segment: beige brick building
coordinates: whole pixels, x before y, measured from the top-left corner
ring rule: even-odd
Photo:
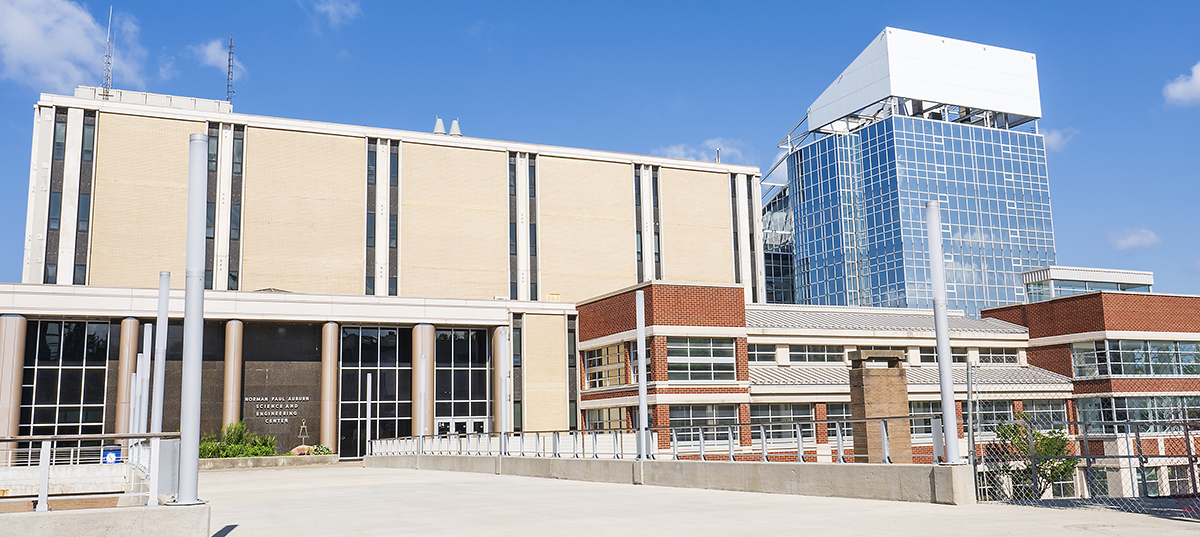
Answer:
[[[761,236],[759,170],[753,167],[241,114],[224,101],[81,87],[72,95],[43,94],[35,107],[23,282],[0,291],[5,370],[20,378],[20,396],[1,415],[7,434],[105,432],[129,426],[121,414],[134,389],[129,383],[140,341],[127,341],[153,321],[152,295],[161,270],[172,273],[171,289],[182,290],[184,282],[188,138],[192,133],[208,134],[204,428],[207,433],[237,419],[281,439],[283,446],[322,442],[350,457],[361,454],[365,438],[460,430],[565,429],[580,426],[576,302],[651,280],[725,285],[741,290],[745,302],[763,302],[763,254],[750,238]],[[177,330],[172,319],[168,357],[168,400],[178,377]],[[289,417],[262,411],[277,398],[299,401]],[[79,409],[78,422],[42,419],[51,409]],[[77,375],[87,397],[74,395]],[[299,438],[302,423],[313,438]],[[168,408],[167,428],[178,413]]]

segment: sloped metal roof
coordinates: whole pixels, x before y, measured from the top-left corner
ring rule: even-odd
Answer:
[[[828,366],[795,365],[789,366],[762,365],[753,365],[748,368],[751,385],[848,385],[850,368],[844,365]],[[1031,366],[999,366],[975,368],[973,381],[978,385],[1056,385],[1070,390],[1072,383],[1069,378],[1043,369]],[[907,368],[907,379],[909,385],[939,385],[938,368],[930,366]],[[966,384],[966,368],[961,366],[952,368],[954,384]]]
[[[760,308],[746,307],[746,324],[748,328],[769,328],[792,329],[886,331],[907,332],[934,332],[934,320],[931,312],[925,314],[919,310],[893,310],[889,308],[842,308],[820,307],[778,308]],[[991,318],[977,319],[952,315],[947,319],[950,332],[965,333],[1023,334],[1028,332],[1027,328]]]

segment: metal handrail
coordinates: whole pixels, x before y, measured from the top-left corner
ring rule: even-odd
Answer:
[[[705,461],[709,456],[708,449],[726,443],[726,451],[720,458],[727,461],[737,461],[739,456],[752,455],[755,442],[759,443],[759,460],[770,461],[772,455],[795,458],[797,462],[805,462],[805,457],[827,457],[834,462],[844,463],[848,457],[866,457],[890,464],[893,458],[888,441],[888,421],[938,419],[938,414],[912,414],[867,418],[838,418],[739,423],[706,424],[647,427],[653,448],[646,456],[652,459],[669,445],[671,459],[677,460],[695,456]],[[570,449],[569,458],[618,459],[637,457],[625,451],[626,435],[639,433],[639,428],[623,427],[609,429],[460,433],[372,440],[371,453],[382,455],[408,454],[469,455],[483,456],[482,445],[486,436],[488,445],[487,455],[492,456],[491,437],[498,437],[498,456],[563,458]],[[881,453],[849,453],[844,441],[852,435],[848,425],[857,423],[878,423],[882,432]],[[829,425],[829,444],[814,441],[815,425]],[[829,454],[819,454],[818,444],[830,446]],[[666,445],[661,445],[660,440],[663,433],[670,435]],[[532,449],[526,449],[525,438],[531,437]],[[570,442],[564,442],[561,437],[564,433],[572,436]],[[746,431],[750,436],[749,443],[742,444]],[[773,434],[781,433],[788,437],[771,438]],[[515,439],[517,449],[509,451]],[[471,445],[473,436],[475,441],[474,450]],[[916,453],[913,457],[927,457]]]
[[[91,434],[69,435],[30,435],[6,437],[0,437],[0,442],[44,441],[80,441],[114,439],[137,439],[160,438],[178,438],[182,434],[178,432],[165,432],[163,433],[141,433],[133,434],[129,433],[113,434]]]

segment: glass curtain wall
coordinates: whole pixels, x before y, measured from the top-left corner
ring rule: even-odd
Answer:
[[[29,320],[28,325],[21,390],[21,400],[18,435],[54,435],[99,434],[103,432],[108,381],[108,360],[116,360],[117,341],[110,342],[110,332],[116,340],[117,328],[106,320],[95,321],[73,320]],[[59,443],[63,448],[73,444]]]
[[[411,436],[412,427],[412,331],[411,327],[379,326],[344,326],[341,331],[341,375],[340,436],[339,454],[341,458],[360,458],[366,454],[367,424],[367,408],[370,404],[370,439]],[[367,393],[368,381],[370,386],[370,400]]]
[[[890,117],[848,134],[825,136],[789,156],[789,188],[793,196],[797,278],[808,288],[797,291],[811,304],[930,308],[932,304],[924,211],[926,201],[941,203],[949,307],[977,317],[980,308],[1024,301],[1023,269],[1055,264],[1055,254],[1044,144],[1042,135],[911,117]]]

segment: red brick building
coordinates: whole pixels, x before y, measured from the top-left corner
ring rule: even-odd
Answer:
[[[587,429],[634,428],[637,414],[636,355],[636,291],[645,292],[646,333],[649,364],[648,399],[653,427],[706,426],[712,435],[722,434],[719,425],[850,418],[850,354],[858,350],[903,351],[903,367],[907,368],[909,409],[914,415],[940,412],[938,374],[934,356],[935,336],[931,311],[888,308],[746,304],[741,286],[678,284],[654,281],[579,302],[580,406]],[[954,311],[950,318],[956,399],[967,400],[966,363],[975,364],[976,398],[986,401],[992,419],[1012,419],[1014,413],[1033,407],[1064,419],[1071,386],[1069,378],[1026,364],[1027,328],[994,319],[973,319]],[[800,428],[810,460],[830,460],[837,434],[823,424]],[[932,453],[929,420],[915,420],[910,431],[917,454]],[[795,446],[795,427],[766,425],[770,440]],[[737,440],[747,452],[763,430],[744,426]],[[669,447],[669,440],[660,435],[659,447]]]
[[[1088,425],[1089,432],[1104,440],[1106,454],[1136,455],[1139,447],[1146,460],[1147,495],[1185,494],[1192,492],[1183,429],[1185,421],[1200,418],[1200,296],[1192,296],[1113,291],[1093,291],[1031,303],[984,309],[981,315],[1029,328],[1027,359],[1030,364],[1073,378],[1071,420],[1115,423]],[[1140,446],[1125,441],[1120,422],[1133,422],[1131,429],[1142,441]],[[1200,439],[1191,433],[1192,453],[1200,453]]]

